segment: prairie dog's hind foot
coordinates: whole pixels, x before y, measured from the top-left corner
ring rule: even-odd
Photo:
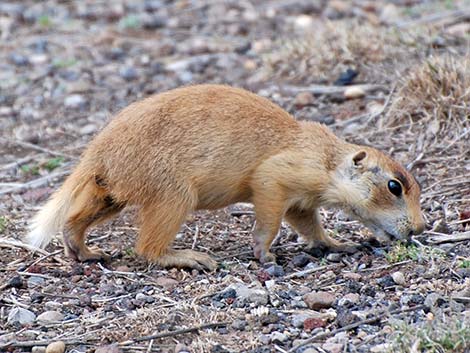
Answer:
[[[210,257],[209,255],[195,251],[187,249],[182,250],[178,250],[170,249],[164,254],[160,256],[155,259],[151,259],[151,261],[161,266],[166,268],[170,267],[183,268],[193,268],[198,270],[202,270],[206,269],[213,272],[217,267],[217,262]]]
[[[70,239],[64,238],[64,245],[66,256],[78,261],[84,262],[87,261],[102,261],[107,262],[111,260],[111,256],[107,254],[103,251],[97,248],[90,248],[85,245],[78,246],[71,241]]]

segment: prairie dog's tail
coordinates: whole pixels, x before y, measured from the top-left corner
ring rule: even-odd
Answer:
[[[26,241],[31,245],[40,248],[45,248],[55,235],[62,230],[67,220],[68,214],[74,199],[79,191],[80,192],[89,180],[89,178],[84,178],[74,171],[66,180],[59,190],[56,191],[49,200],[33,218],[29,226],[29,232],[26,236]]]

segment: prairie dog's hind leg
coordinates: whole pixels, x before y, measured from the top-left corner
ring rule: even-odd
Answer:
[[[83,190],[74,202],[71,209],[70,214],[64,228],[63,236],[65,251],[67,256],[80,261],[97,260],[108,260],[109,256],[99,249],[92,249],[85,245],[86,235],[86,231],[90,226],[101,223],[106,220],[119,213],[124,208],[125,204],[116,203],[110,196],[100,195],[92,185]]]
[[[286,212],[285,217],[286,221],[307,241],[307,248],[309,249],[321,247],[326,248],[332,251],[352,253],[357,252],[359,245],[351,241],[341,242],[328,236],[322,227],[318,209],[313,209],[305,210],[293,207]]]
[[[181,197],[177,199],[173,198],[172,202],[154,202],[144,205],[140,212],[141,222],[141,227],[136,246],[137,253],[143,256],[148,260],[164,267],[190,268],[214,270],[218,265],[209,255],[188,249],[180,250],[171,249],[170,247],[187,215],[194,207],[194,199]]]

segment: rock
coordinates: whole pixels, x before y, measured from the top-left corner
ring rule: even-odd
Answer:
[[[367,284],[363,286],[362,286],[360,290],[360,294],[367,295],[365,296],[371,297],[375,297],[376,295],[376,289],[372,286]]]
[[[8,316],[7,322],[10,324],[18,324],[25,325],[30,324],[34,322],[36,318],[36,316],[32,311],[19,307],[14,307],[10,312]]]
[[[45,353],[46,351],[46,347],[42,346],[35,346],[33,347],[32,348],[31,353]]]
[[[327,260],[333,262],[340,262],[342,257],[343,257],[343,254],[337,253],[331,253],[326,256]]]
[[[392,287],[395,285],[395,281],[393,280],[392,276],[388,275],[385,275],[384,277],[377,279],[377,284],[384,288],[388,287]]]
[[[96,125],[92,124],[88,124],[79,129],[79,133],[82,135],[87,135],[95,133],[97,130],[98,129]]]
[[[346,310],[342,309],[344,310],[338,312],[338,317],[337,315],[336,321],[339,327],[343,327],[351,324],[355,322],[357,319],[356,315],[355,315],[351,312],[348,310]]]
[[[344,92],[344,97],[347,99],[356,99],[364,97],[366,94],[366,93],[363,88],[362,88],[358,86],[353,86],[346,88]]]
[[[77,94],[73,94],[65,98],[64,103],[65,106],[69,108],[76,109],[81,109],[85,107],[87,103],[87,102],[86,98],[81,95]]]
[[[347,272],[343,273],[343,278],[346,279],[354,281],[360,281],[362,279],[362,275],[358,273],[352,272]]]
[[[90,83],[86,80],[77,80],[79,81],[72,82],[68,84],[67,85],[67,92],[71,94],[81,93],[88,92],[90,91],[92,87]]]
[[[230,326],[236,330],[242,331],[245,330],[246,326],[247,326],[247,322],[245,320],[235,319]]]
[[[65,350],[65,343],[62,341],[57,341],[52,343],[51,343],[47,346],[46,351],[46,353],[63,353]]]
[[[14,114],[14,110],[10,107],[4,106],[0,106],[0,116],[2,117],[6,117],[10,116]]]
[[[177,280],[167,277],[160,277],[155,280],[156,284],[166,289],[171,289],[176,286],[179,282]]]
[[[344,296],[344,297],[339,299],[338,301],[338,305],[343,306],[350,306],[355,305],[359,303],[360,298],[359,294],[355,293],[349,293]]]
[[[405,285],[406,283],[405,277],[402,272],[398,271],[396,272],[395,272],[391,275],[394,282],[399,285]]]
[[[413,294],[411,295],[402,295],[400,298],[400,304],[403,305],[409,306],[412,305],[420,305],[424,303],[424,299],[425,299],[422,295],[418,294]]]
[[[153,15],[151,16],[144,16],[141,20],[143,28],[148,30],[152,30],[162,28],[166,26],[167,22],[165,18],[161,16]]]
[[[238,284],[231,285],[230,288],[235,290],[237,297],[240,301],[247,303],[252,303],[256,305],[264,305],[268,303],[268,295],[267,291],[259,287],[250,288],[243,284],[237,283]]]
[[[284,275],[285,274],[282,266],[278,265],[272,265],[267,268],[266,271],[270,276],[276,277],[280,277]]]
[[[346,71],[342,72],[338,78],[334,83],[336,85],[340,85],[345,86],[343,85],[348,85],[352,84],[353,80],[356,78],[359,73],[358,71],[354,69],[348,68]]]
[[[271,314],[264,315],[260,317],[260,320],[261,324],[265,326],[270,324],[274,324],[278,322],[279,320],[279,316],[273,313],[269,313]]]
[[[327,323],[326,320],[325,320],[318,318],[307,318],[303,323],[303,327],[305,331],[309,332],[315,330],[313,329],[325,327]]]
[[[331,343],[327,342],[322,345],[322,347],[323,349],[330,353],[341,353],[344,345],[339,343]]]
[[[175,346],[174,353],[183,353],[190,352],[190,348],[185,345],[181,343],[179,343]]]
[[[271,342],[276,343],[282,343],[288,340],[288,336],[286,334],[279,332],[276,331],[271,333],[270,338]]]
[[[388,4],[384,6],[380,15],[380,21],[387,24],[391,24],[395,22],[400,18],[400,14],[398,9],[396,5],[392,4]]]
[[[19,275],[18,275],[11,278],[10,279],[7,283],[5,288],[4,289],[12,288],[16,288],[18,289],[23,288],[25,283],[24,284],[23,278]]]
[[[107,345],[98,347],[95,349],[95,353],[120,353],[123,351],[115,344],[110,344],[112,345]]]
[[[268,345],[271,341],[271,339],[270,335],[267,335],[263,334],[259,336],[259,342],[264,345]]]
[[[112,60],[118,60],[124,58],[126,55],[126,53],[122,48],[118,47],[114,47],[104,53],[104,54],[107,59]]]
[[[14,53],[12,53],[9,58],[12,63],[17,66],[25,66],[29,64],[29,61],[27,57],[20,54]]]
[[[314,103],[315,99],[312,93],[310,92],[301,92],[296,95],[296,96],[293,103],[297,108],[301,108],[307,106],[307,105],[311,105]]]
[[[46,311],[38,316],[37,319],[38,322],[44,323],[59,322],[63,320],[64,319],[64,315],[61,313],[57,311]]]
[[[336,312],[331,309],[323,313],[307,310],[299,312],[292,316],[291,322],[294,327],[299,328],[305,328],[306,322],[307,322],[307,325],[313,325],[314,322],[319,323],[319,319],[320,320],[325,322],[333,320],[336,316]],[[308,323],[307,321],[312,321]]]
[[[42,65],[48,62],[49,60],[49,59],[48,55],[44,54],[35,54],[30,56],[29,61],[34,65]]]
[[[324,292],[320,291],[320,292],[309,293],[303,296],[303,298],[307,305],[310,309],[316,310],[324,308],[328,308],[332,306],[335,300],[335,296],[328,292]]]
[[[383,343],[385,344],[380,344],[370,348],[370,352],[373,353],[381,353],[390,351],[391,347],[391,344],[387,343]]]
[[[124,79],[128,81],[134,80],[138,78],[138,74],[136,69],[133,67],[126,66],[128,67],[124,67],[120,68],[119,73],[120,76]]]
[[[443,297],[440,294],[436,293],[432,293],[428,294],[424,301],[424,305],[429,308],[433,308],[438,307],[444,303],[445,301]]]
[[[303,14],[298,16],[297,16],[294,21],[294,25],[298,30],[303,31],[304,31],[313,27],[314,23],[314,21],[313,17],[308,15]]]
[[[312,256],[309,255],[304,253],[301,253],[293,257],[292,262],[293,265],[297,267],[304,267],[310,262],[313,260]]]

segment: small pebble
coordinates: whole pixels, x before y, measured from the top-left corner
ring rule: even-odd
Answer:
[[[343,257],[343,254],[337,253],[331,253],[326,256],[327,260],[333,262],[340,262],[342,257]]]
[[[61,313],[57,311],[46,311],[38,316],[37,319],[38,322],[44,323],[59,322],[63,320],[64,319],[64,315]]]
[[[334,295],[328,292],[325,292],[321,291],[319,292],[309,293],[303,296],[303,298],[309,308],[315,310],[326,308],[328,308],[332,306],[335,300],[335,299]]]
[[[310,92],[301,92],[295,97],[294,101],[294,105],[298,108],[301,108],[307,106],[307,105],[311,105],[314,103],[315,99],[312,93]]]
[[[235,319],[230,326],[236,330],[242,331],[245,330],[247,323],[245,320]]]
[[[270,276],[277,277],[283,276],[285,274],[284,271],[283,267],[279,265],[272,265],[266,269],[266,271]]]
[[[338,300],[338,305],[343,306],[350,306],[355,305],[359,303],[360,298],[359,294],[355,293],[348,293],[343,297]]]
[[[69,108],[78,109],[83,108],[86,106],[87,102],[86,98],[81,95],[75,94],[67,97],[66,97],[64,101],[64,105]]]
[[[16,53],[12,53],[10,56],[10,59],[13,64],[17,66],[25,66],[29,64],[29,61],[27,57]]]
[[[406,282],[405,277],[402,272],[398,271],[396,272],[395,272],[391,275],[394,282],[399,285],[405,285]]]
[[[10,288],[18,288],[16,289],[22,288],[24,287],[24,283],[23,278],[19,275],[13,277],[8,281],[5,289]]]
[[[276,331],[271,333],[270,338],[271,342],[276,343],[282,343],[288,340],[288,336],[286,334],[279,332]]]
[[[177,280],[167,277],[160,277],[155,280],[156,284],[168,290],[169,289],[171,289],[177,285],[178,285],[179,282]]]
[[[308,263],[312,261],[313,259],[311,256],[304,253],[301,253],[297,255],[292,259],[292,264],[297,267],[301,267],[299,268],[305,267]]]
[[[46,351],[46,353],[63,353],[65,350],[65,343],[62,341],[57,341],[52,343],[51,343],[47,346]]]
[[[323,349],[330,353],[341,353],[344,345],[340,343],[331,343],[327,342],[322,345],[322,347]]]
[[[18,324],[25,325],[30,324],[34,322],[36,318],[36,315],[31,311],[20,307],[16,307],[12,309],[11,310],[7,320],[9,324]]]
[[[358,86],[353,86],[346,88],[344,92],[344,97],[347,99],[356,99],[364,97],[366,94],[366,93],[363,88],[362,88]]]
[[[31,353],[45,353],[46,351],[46,347],[42,346],[35,346],[33,347],[32,348]]]
[[[120,76],[126,80],[128,80],[128,81],[137,79],[138,75],[137,70],[133,67],[124,67],[119,70],[119,72]]]

